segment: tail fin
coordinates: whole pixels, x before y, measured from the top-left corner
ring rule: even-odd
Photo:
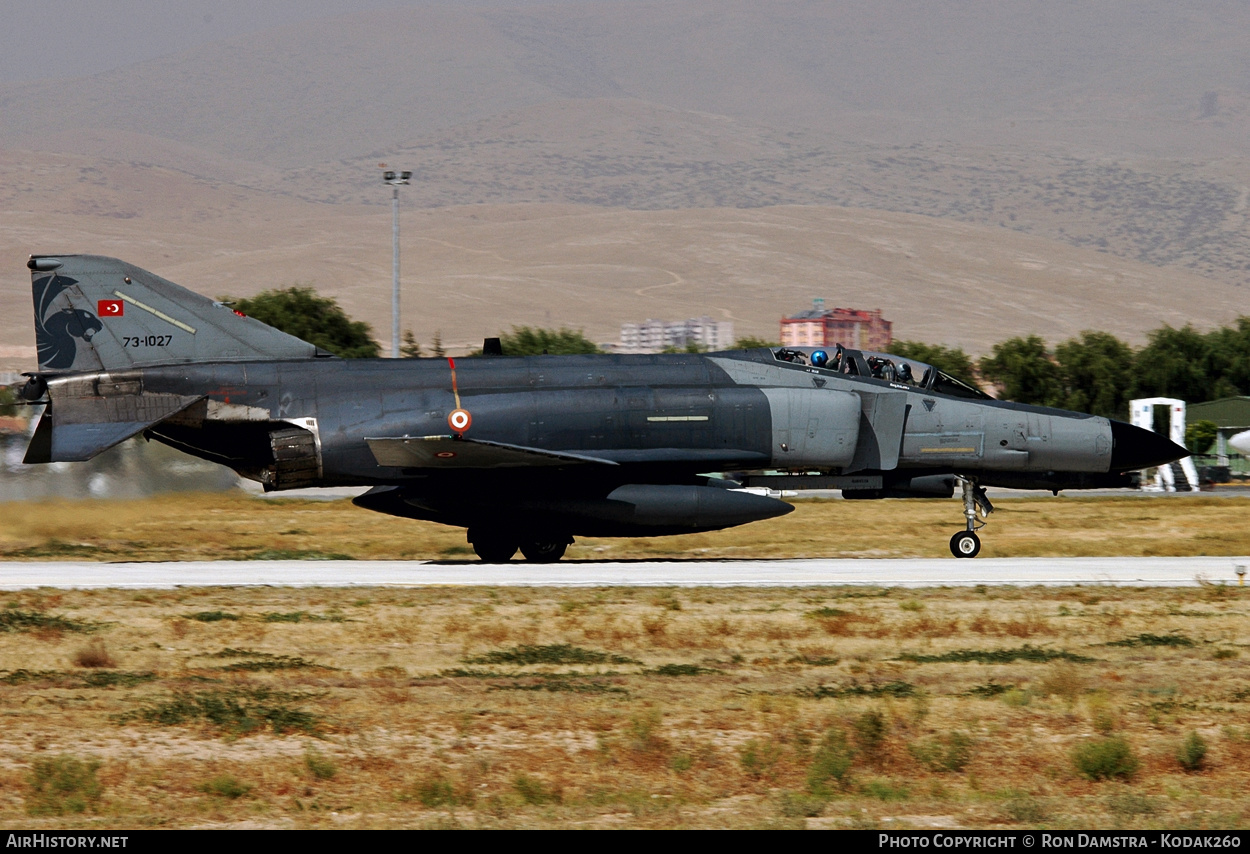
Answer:
[[[108,257],[84,255],[31,256],[27,266],[31,269],[40,371],[72,372],[110,370],[190,362],[309,358],[326,353],[309,344],[135,266]]]

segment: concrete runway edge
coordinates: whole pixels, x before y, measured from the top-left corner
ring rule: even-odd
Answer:
[[[128,563],[76,562],[0,562],[0,590],[17,590],[44,587],[72,589],[105,588],[142,589],[215,586],[345,587],[408,586],[540,586],[563,587],[631,586],[723,587],[734,586],[893,586],[909,588],[988,585],[1025,586],[1099,585],[1157,587],[1185,587],[1203,584],[1239,584],[1236,568],[1250,566],[1250,557],[1103,557],[1095,558],[899,559],[834,559],[709,561],[565,562],[544,565],[519,562],[495,566],[469,562],[372,561],[211,561]]]

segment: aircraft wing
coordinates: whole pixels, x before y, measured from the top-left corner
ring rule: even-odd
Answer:
[[[452,469],[483,469],[583,464],[620,465],[613,460],[566,452],[556,452],[524,446],[444,435],[423,437],[371,438],[365,439],[379,465],[409,468]]]

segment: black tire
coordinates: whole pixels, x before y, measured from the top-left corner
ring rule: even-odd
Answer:
[[[568,544],[565,538],[558,537],[529,542],[521,543],[520,549],[527,562],[544,563],[558,562],[564,556]]]
[[[517,550],[517,541],[504,537],[477,537],[472,544],[474,551],[483,563],[496,564],[509,562]]]
[[[972,558],[978,555],[981,547],[981,543],[978,536],[974,532],[968,531],[960,531],[953,536],[950,541],[950,548],[953,555],[957,558]]]

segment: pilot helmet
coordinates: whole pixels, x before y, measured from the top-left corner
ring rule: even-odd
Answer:
[[[815,350],[810,357],[810,364],[816,367],[823,367],[827,364],[829,357],[827,352],[823,350]]]

